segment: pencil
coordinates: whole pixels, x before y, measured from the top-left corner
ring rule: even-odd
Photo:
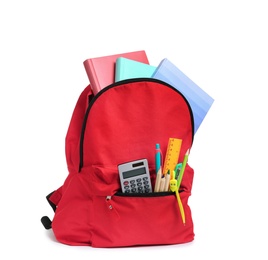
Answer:
[[[160,186],[159,191],[162,192],[164,191],[165,187],[165,176],[162,176],[160,182]]]
[[[165,176],[165,182],[164,191],[169,191],[170,178],[171,176],[170,177],[170,172],[168,169],[168,172]]]
[[[155,174],[157,174],[156,177],[155,185],[154,192],[159,192],[160,188],[160,184],[162,175],[162,171],[161,167],[160,167],[157,173]]]
[[[178,190],[174,191],[176,192],[176,195],[180,211],[182,219],[183,224],[185,225],[185,214],[181,199],[179,194]]]
[[[173,192],[175,192],[176,197],[178,204],[182,219],[183,224],[185,225],[185,214],[182,202],[181,201],[180,196],[178,191],[177,180],[174,178],[173,177],[170,181],[170,190]]]
[[[189,149],[188,149],[184,157],[184,158],[181,168],[178,178],[178,182],[177,183],[178,189],[179,189],[182,179],[186,166],[188,159],[189,153]]]

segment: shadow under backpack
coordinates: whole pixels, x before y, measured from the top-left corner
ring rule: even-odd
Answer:
[[[186,151],[192,147],[194,132],[194,124],[192,110],[185,97],[177,90],[170,85],[160,80],[150,78],[127,79],[110,85],[94,96],[89,85],[82,91],[75,106],[65,139],[65,146],[68,174],[62,186],[52,192],[46,197],[55,212],[52,221],[46,216],[40,218],[46,230],[51,228],[58,242],[69,245],[78,246],[87,246],[107,248],[114,247],[178,244],[194,241],[194,236],[192,216],[188,202],[192,187],[194,171],[187,163],[179,191],[180,197],[184,208],[186,223],[183,224],[177,200],[174,192],[130,193],[131,194],[122,193],[119,177],[118,168],[119,164],[144,158],[148,160],[149,169],[152,186],[154,186],[156,177],[155,166],[155,144],[160,143],[163,159],[167,148],[169,138],[177,138],[182,139],[181,151],[178,161],[182,161]]]

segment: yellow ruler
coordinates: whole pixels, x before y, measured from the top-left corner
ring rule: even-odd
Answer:
[[[170,174],[174,173],[173,172],[173,171],[178,163],[179,156],[181,148],[182,142],[182,140],[181,139],[173,138],[169,138],[166,154],[164,164],[163,170],[163,174],[166,174],[170,169]]]

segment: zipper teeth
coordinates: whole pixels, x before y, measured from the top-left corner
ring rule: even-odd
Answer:
[[[169,191],[167,192],[159,192],[143,193],[129,193],[117,192],[113,195],[115,196],[124,197],[147,197],[145,198],[153,197],[157,197],[170,196],[176,194],[173,192]]]
[[[163,81],[157,79],[151,78],[134,78],[132,79],[128,79],[116,82],[106,87],[101,90],[91,99],[89,103],[84,117],[80,138],[79,151],[80,159],[79,164],[79,168],[78,172],[80,172],[83,166],[83,153],[84,137],[87,121],[88,116],[91,108],[100,95],[101,95],[109,89],[118,86],[123,85],[129,83],[140,82],[144,81],[149,82],[156,82],[171,88],[175,91],[180,94],[185,101],[188,107],[190,113],[192,125],[192,142],[193,144],[194,136],[194,124],[193,113],[190,105],[188,101],[184,95],[178,90],[169,84]]]
[[[80,172],[83,166],[83,151],[84,135],[86,127],[86,123],[90,109],[93,103],[92,100],[95,98],[93,98],[89,104],[86,111],[83,122],[82,127],[80,138],[79,151],[79,157],[80,159],[79,164],[79,168],[78,172]]]

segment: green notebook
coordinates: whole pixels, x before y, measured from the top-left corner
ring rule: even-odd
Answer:
[[[150,78],[153,74],[156,68],[156,67],[151,65],[140,62],[122,57],[118,57],[116,61],[115,76],[115,82],[117,82],[121,80],[133,78]]]

